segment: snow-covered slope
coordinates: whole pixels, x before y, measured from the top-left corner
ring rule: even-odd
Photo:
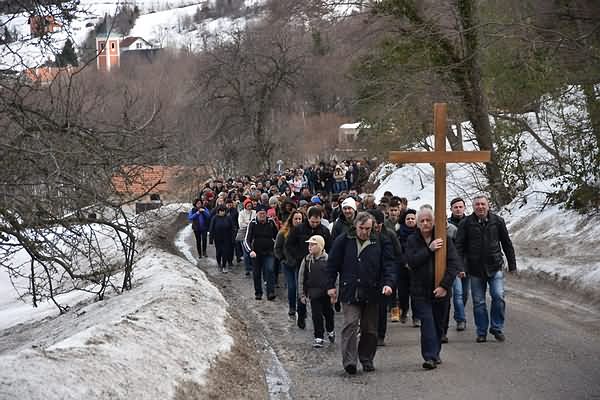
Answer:
[[[41,65],[49,59],[54,60],[55,55],[61,51],[67,38],[71,38],[77,47],[82,45],[96,24],[101,21],[105,14],[114,15],[119,7],[126,5],[139,7],[140,14],[130,35],[142,37],[157,46],[162,47],[184,48],[193,51],[201,50],[206,39],[222,33],[224,34],[243,27],[254,18],[260,18],[254,11],[258,10],[267,0],[245,0],[243,7],[249,12],[248,17],[234,18],[226,17],[205,20],[200,24],[191,24],[185,27],[181,24],[185,18],[190,18],[205,5],[214,6],[215,0],[144,0],[134,1],[102,0],[80,0],[75,17],[69,25],[58,29],[43,39],[30,36],[30,28],[27,14],[13,15],[0,15],[0,26],[4,26],[11,32],[16,31],[19,41],[6,45],[0,45],[0,69],[20,70]]]
[[[0,342],[0,399],[60,399],[107,398],[163,399],[174,398],[179,384],[186,381],[204,386],[207,372],[218,355],[229,351],[234,341],[225,326],[228,318],[227,303],[218,290],[208,280],[205,274],[188,261],[147,245],[142,250],[134,270],[134,288],[119,295],[114,295],[100,302],[68,303],[73,306],[71,312],[58,316],[48,310],[20,309],[28,315],[19,321],[5,321],[3,315],[15,315],[8,305],[14,303],[14,291],[2,290],[0,294],[4,308],[0,314],[0,322],[5,334]],[[177,214],[178,207],[167,207],[162,210],[163,215],[170,212],[171,217],[159,221],[168,225]],[[0,288],[8,289],[6,271],[0,271]],[[15,322],[26,323],[19,327]],[[51,314],[50,318],[41,320]]]

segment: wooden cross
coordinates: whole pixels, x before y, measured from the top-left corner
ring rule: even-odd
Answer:
[[[412,152],[390,151],[390,161],[405,163],[434,163],[435,195],[435,215],[434,220],[436,237],[444,239],[444,244],[442,248],[436,252],[435,259],[435,278],[436,288],[440,284],[446,269],[446,257],[447,253],[446,240],[447,235],[446,202],[446,163],[460,163],[489,162],[491,158],[491,151],[446,151],[447,111],[447,103],[434,103],[434,110],[435,146],[433,152]]]

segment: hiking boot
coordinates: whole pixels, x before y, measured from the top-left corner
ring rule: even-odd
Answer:
[[[298,315],[297,320],[297,324],[298,328],[303,329],[305,329],[306,325],[305,317],[300,317],[302,316]]]
[[[457,323],[456,330],[459,331],[464,331],[466,328],[466,321],[458,321]]]
[[[421,325],[421,321],[417,318],[413,318],[413,327],[420,327]]]
[[[477,335],[476,342],[479,343],[483,343],[487,341],[487,340],[486,336],[482,335],[478,336]]]
[[[391,322],[399,322],[400,320],[400,311],[399,307],[392,307],[390,311],[391,318]]]
[[[448,339],[447,335],[443,335],[441,338],[441,343],[448,343]]]
[[[335,333],[333,330],[332,332],[328,332],[327,334],[328,340],[329,338],[330,343],[334,343],[335,341]]]
[[[321,338],[315,338],[313,343],[313,347],[316,348],[322,348],[324,344],[324,340]]]
[[[377,340],[377,346],[381,347],[384,346],[385,346],[385,342],[384,338],[378,337]]]
[[[429,370],[431,370],[437,368],[437,366],[435,360],[426,360],[422,365],[423,368]]]
[[[355,375],[357,371],[356,365],[351,364],[344,367],[344,368],[347,373],[351,375]]]

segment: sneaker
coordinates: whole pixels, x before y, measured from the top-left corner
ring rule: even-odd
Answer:
[[[500,342],[504,342],[505,340],[505,335],[501,332],[491,332],[496,340]]]
[[[313,343],[313,347],[316,348],[322,348],[324,344],[324,340],[321,338],[315,338]]]
[[[420,327],[421,325],[421,321],[417,318],[413,318],[413,327]]]
[[[426,360],[422,365],[423,368],[429,370],[431,370],[437,368],[437,366],[435,360]]]
[[[390,313],[391,319],[390,317],[391,322],[399,322],[400,320],[400,311],[399,307],[392,307],[390,311]]]
[[[448,343],[448,339],[447,335],[443,335],[441,338],[441,343]]]
[[[478,343],[483,343],[487,341],[487,340],[486,336],[480,335],[481,336],[477,336],[476,341]]]
[[[464,321],[458,321],[457,323],[456,330],[459,331],[464,331],[466,328],[466,322]]]
[[[377,340],[377,346],[380,347],[385,346],[385,342],[384,338],[378,337]]]
[[[333,330],[332,332],[328,332],[327,334],[328,340],[329,338],[330,343],[334,343],[335,341],[335,333]]]
[[[442,362],[441,358],[438,358],[434,360],[434,362],[437,366],[438,365],[442,364]]]
[[[351,364],[344,367],[344,368],[347,373],[351,375],[355,375],[357,371],[356,365]]]
[[[221,271],[221,272],[225,274],[229,272],[228,271],[227,267],[223,267]]]
[[[289,310],[288,312],[288,316],[291,317],[295,317],[296,313],[296,311],[294,310]]]
[[[373,364],[363,364],[363,371],[366,372],[371,372],[375,371],[375,368]]]
[[[298,328],[303,329],[305,329],[306,325],[305,317],[300,317],[298,314],[297,320],[297,324]]]

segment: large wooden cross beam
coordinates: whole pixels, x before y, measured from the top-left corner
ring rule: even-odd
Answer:
[[[434,163],[435,193],[435,237],[443,239],[445,245],[435,254],[435,277],[436,287],[440,284],[446,269],[447,242],[446,196],[446,163],[462,163],[489,162],[491,158],[491,151],[446,151],[447,113],[447,103],[434,103],[434,112],[435,144],[433,152],[412,152],[390,151],[390,160],[399,163]]]

